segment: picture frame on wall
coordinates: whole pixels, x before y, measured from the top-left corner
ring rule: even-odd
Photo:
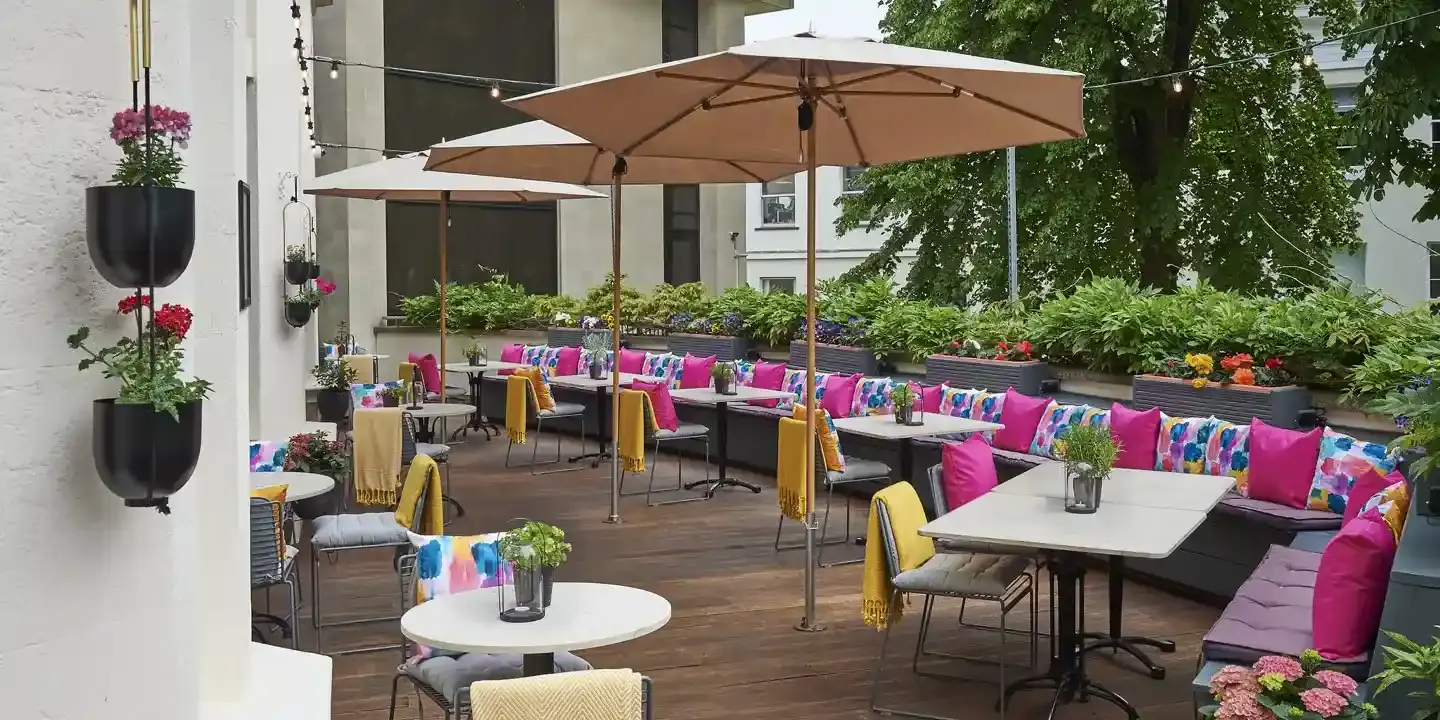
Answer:
[[[251,306],[253,299],[253,270],[251,261],[252,257],[251,190],[246,181],[238,181],[237,196],[237,213],[239,309],[243,311]]]

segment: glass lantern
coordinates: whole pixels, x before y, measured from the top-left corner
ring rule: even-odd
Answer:
[[[1065,463],[1064,490],[1064,508],[1067,513],[1088,514],[1096,512],[1101,502],[1104,475],[1087,463]]]
[[[546,590],[543,578],[543,569],[537,562],[533,568],[526,568],[514,563],[506,563],[508,570],[504,575],[504,583],[499,586],[499,617],[503,622],[522,623],[537,621],[545,617],[546,597]],[[533,549],[526,547],[522,554],[533,555]]]

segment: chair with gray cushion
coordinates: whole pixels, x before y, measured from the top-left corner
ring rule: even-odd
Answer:
[[[400,644],[402,660],[392,681],[389,720],[394,720],[400,680],[404,679],[441,709],[445,720],[465,720],[470,717],[469,691],[472,682],[518,678],[523,676],[523,656],[518,654],[456,653],[434,650],[430,656],[421,661],[415,661],[416,646],[403,636]],[[402,612],[413,606],[416,595],[416,555],[408,554],[398,560],[400,580]],[[591,665],[580,657],[567,652],[556,652],[554,656],[555,672],[572,672],[592,669]]]
[[[290,642],[292,649],[298,649],[298,635],[294,626],[297,613],[297,591],[298,581],[294,559],[298,551],[293,546],[282,544],[287,517],[286,504],[252,496],[250,500],[250,562],[252,590],[266,590],[266,613],[252,613],[252,627],[257,623],[274,624]],[[268,613],[269,588],[285,586],[289,614],[282,618]],[[260,633],[256,629],[253,634],[258,637]]]
[[[919,632],[911,666],[915,674],[943,679],[969,679],[957,675],[920,670],[919,663],[937,596],[998,603],[1000,611],[1000,647],[997,659],[948,656],[977,662],[994,662],[999,668],[998,682],[1001,718],[1005,712],[1005,644],[1008,613],[1028,596],[1030,615],[1030,667],[1036,667],[1037,652],[1036,623],[1038,610],[1033,577],[1028,571],[1031,562],[1024,556],[977,553],[937,553],[918,568],[901,572],[897,539],[899,533],[918,533],[919,527],[896,527],[883,498],[876,501],[877,522],[882,541],[887,574],[891,576],[894,588],[890,600],[890,612],[871,683],[870,708],[877,713],[935,720],[952,720],[948,717],[877,706],[879,683],[890,634],[900,617],[899,613],[904,593],[924,595]]]
[[[525,391],[530,415],[534,417],[534,431],[537,437],[547,422],[553,424],[564,421],[578,422],[580,433],[580,455],[585,454],[586,434],[586,406],[578,403],[553,402],[553,408],[546,410],[539,409],[538,400],[533,387],[530,383],[525,383]],[[562,436],[558,431],[555,435],[555,456],[553,460],[538,461],[539,437],[531,439],[532,447],[532,457],[528,465],[531,475],[545,475],[578,470],[585,466],[580,465],[545,471],[537,471],[536,467],[562,463]],[[510,453],[516,443],[512,439],[507,446],[505,467],[509,468],[518,467],[510,463]]]
[[[417,442],[416,437],[416,419],[408,412],[402,412],[402,438],[401,457],[402,469],[409,466],[417,454],[427,455],[440,466],[443,490],[446,497],[446,509],[454,507],[454,516],[457,517],[464,514],[459,505],[450,499],[450,483],[449,458],[450,446],[445,444]],[[451,515],[448,511],[444,522],[448,525],[451,519]]]
[[[835,489],[839,486],[863,482],[874,482],[889,485],[892,468],[882,462],[849,456],[844,456],[846,468],[844,472],[829,471],[826,466],[820,441],[816,436],[815,441],[815,477],[822,478],[826,494],[825,508],[821,525],[821,535],[817,543],[816,562],[819,567],[829,567],[863,562],[863,557],[825,563],[823,559],[824,548],[828,545],[843,545],[852,543],[851,516],[851,494],[842,492],[845,509],[845,527],[843,537],[828,540],[828,525]],[[777,525],[774,547],[776,552],[804,548],[803,543],[781,546],[780,542],[786,516],[781,512]]]
[[[642,493],[638,491],[625,492],[623,488],[626,474],[622,467],[620,479],[620,496],[645,495],[647,507],[703,500],[705,496],[701,495],[671,501],[653,502],[652,495],[676,492],[684,490],[683,472],[684,460],[680,454],[676,453],[677,474],[675,487],[654,490],[655,474],[659,464],[659,451],[662,443],[692,440],[703,442],[704,448],[705,467],[708,476],[710,445],[709,441],[710,429],[704,425],[689,423],[679,423],[675,430],[661,429],[649,432],[653,417],[650,407],[646,404],[644,425],[647,429],[646,443],[653,442],[655,461],[651,463],[647,489]]]

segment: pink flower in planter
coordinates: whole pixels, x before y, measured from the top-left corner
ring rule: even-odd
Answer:
[[[1327,689],[1343,697],[1347,697],[1354,694],[1358,687],[1357,682],[1349,676],[1333,670],[1320,670],[1314,674],[1314,678]]]
[[[337,287],[334,283],[323,278],[316,279],[316,287],[322,294],[327,296],[333,293]]]
[[[1347,701],[1340,695],[1326,688],[1313,688],[1300,693],[1300,697],[1306,709],[1327,718],[1335,717],[1345,710],[1348,705]]]
[[[1275,674],[1281,676],[1285,681],[1292,682],[1301,678],[1304,674],[1301,664],[1293,658],[1280,656],[1262,656],[1253,666],[1254,671],[1259,675]]]

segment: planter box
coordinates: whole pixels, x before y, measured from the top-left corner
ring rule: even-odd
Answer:
[[[878,373],[878,361],[873,352],[867,348],[816,343],[815,358],[817,372],[859,374],[873,376]],[[797,368],[805,368],[807,363],[807,344],[802,341],[793,341],[789,345],[788,365]]]
[[[1046,361],[1011,361],[961,357],[945,355],[932,355],[925,360],[926,383],[937,384],[948,381],[952,387],[968,389],[973,388],[1001,392],[1011,387],[1024,395],[1039,396],[1041,384],[1050,378],[1050,369]]]
[[[587,335],[600,335],[608,347],[610,343],[610,329],[585,330],[578,328],[570,328],[550,327],[547,332],[547,345],[552,347],[563,346],[582,347],[584,339]]]
[[[717,362],[729,362],[739,359],[744,359],[749,349],[749,342],[742,337],[706,335],[683,333],[671,333],[668,337],[668,351],[677,355],[691,354],[700,358],[715,355]]]
[[[1211,415],[1233,423],[1247,423],[1254,417],[1277,427],[1296,428],[1299,413],[1312,407],[1309,389],[1300,386],[1268,387],[1229,385],[1211,383],[1200,389],[1192,387],[1189,380],[1148,375],[1136,375],[1133,381],[1133,406],[1140,411],[1159,406],[1166,414],[1176,417],[1203,417]]]

